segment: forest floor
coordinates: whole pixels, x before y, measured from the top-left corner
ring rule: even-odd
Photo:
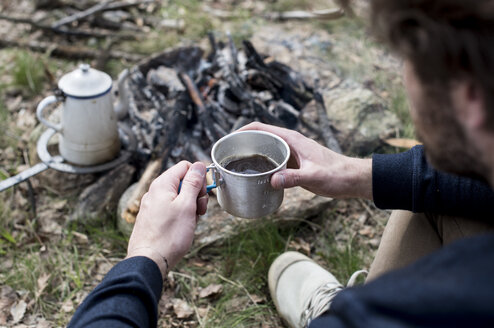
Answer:
[[[355,270],[369,268],[390,212],[378,210],[372,202],[360,200],[334,200],[330,208],[314,217],[301,219],[300,223],[283,227],[268,220],[259,220],[257,224],[233,238],[193,251],[170,272],[159,308],[159,327],[278,327],[283,326],[267,290],[267,272],[273,259],[286,250],[296,250],[306,254],[331,271],[343,284]],[[83,178],[60,178],[60,174],[48,171],[0,194],[0,326],[29,327],[65,326],[82,300],[101,280],[111,267],[125,256],[128,238],[117,229],[114,212],[94,222],[67,222]],[[82,60],[54,57],[49,49],[42,53],[11,47],[2,47],[0,54],[0,180],[20,172],[37,162],[34,148],[40,129],[35,114],[36,104],[49,94],[52,86],[62,75],[72,70]],[[181,44],[204,43],[210,30],[223,35],[229,29],[236,41],[248,38],[258,29],[274,23],[288,29],[293,28],[292,23],[267,20],[259,13],[298,9],[307,10],[324,8],[324,1],[292,0],[266,1],[170,1],[143,13],[181,22],[181,29],[141,28],[132,32],[141,34],[137,40],[120,40],[111,48],[130,54],[146,56]],[[401,135],[412,137],[413,133],[399,71],[399,65],[383,63],[386,59],[368,55],[372,49],[382,49],[370,37],[363,19],[358,16],[326,22],[311,20],[296,23],[305,28],[327,31],[334,46],[327,49],[325,55],[341,77],[353,79],[367,86],[384,98],[392,111],[397,114],[403,126]],[[27,24],[15,24],[0,20],[0,37],[18,40],[41,40],[87,47],[96,51],[105,45],[106,39],[55,35],[50,38]],[[63,18],[65,12],[33,8],[34,1],[6,1],[0,5],[1,15],[41,19],[54,13]],[[100,64],[96,58],[90,64],[99,65],[115,79],[122,69],[133,66],[134,62],[119,58],[111,58]],[[204,9],[204,5],[236,14],[235,18],[227,20],[215,17]],[[142,26],[136,19],[135,26]]]

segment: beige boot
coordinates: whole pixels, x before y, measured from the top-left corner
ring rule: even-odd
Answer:
[[[271,296],[280,315],[291,328],[304,328],[308,326],[311,320],[319,316],[328,310],[333,299],[339,291],[344,288],[331,273],[325,270],[309,258],[304,255],[297,252],[286,252],[278,257],[271,266],[268,275],[268,282]],[[366,271],[357,271],[351,278],[348,286],[352,286],[357,275]]]

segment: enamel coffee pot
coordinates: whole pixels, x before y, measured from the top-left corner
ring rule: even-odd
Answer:
[[[117,124],[117,116],[114,110],[111,93],[112,85],[112,79],[108,74],[91,68],[88,64],[81,64],[77,69],[63,76],[58,83],[58,87],[61,92],[61,96],[52,95],[42,100],[37,107],[37,117],[44,125],[55,130],[60,134],[59,149],[61,156],[67,161],[74,164],[86,166],[100,164],[111,160],[118,155],[120,148],[120,143]],[[61,102],[62,115],[60,124],[53,123],[44,118],[43,112],[47,106],[57,102]]]

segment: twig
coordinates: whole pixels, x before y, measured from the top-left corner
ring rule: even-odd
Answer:
[[[181,277],[186,278],[192,281],[196,281],[197,279],[189,275],[173,271],[168,272],[172,274],[172,276],[176,276],[174,275]]]
[[[369,206],[367,205],[363,199],[358,199],[359,203],[363,206],[368,213],[369,213],[371,219],[372,218],[380,227],[384,228],[385,226],[385,225],[374,218],[375,213],[371,210]]]
[[[101,31],[93,30],[90,31],[81,29],[69,29],[65,27],[55,28],[49,25],[41,24],[32,20],[28,18],[22,17],[11,17],[0,14],[0,20],[7,21],[16,24],[25,24],[29,25],[34,29],[42,30],[48,32],[79,37],[88,37],[105,38],[109,37],[121,39],[135,39],[138,37],[134,34],[126,33],[118,33]]]
[[[311,12],[303,11],[290,11],[275,13],[268,13],[264,16],[266,19],[277,20],[310,20],[314,19],[323,20],[329,20],[336,19],[340,18],[344,16],[344,11],[338,8],[334,8],[336,9],[331,9],[315,11]]]
[[[220,279],[234,286],[243,290],[254,305],[254,306],[258,306],[248,291],[241,283],[232,281],[224,277],[220,274],[217,274]]]
[[[117,1],[110,0],[98,4],[85,10],[64,18],[52,24],[52,27],[56,29],[64,25],[70,24],[75,21],[78,21],[100,12],[112,10],[122,9],[148,3],[152,3],[156,0],[144,0],[132,2],[121,1],[115,2]]]
[[[30,180],[28,178],[26,181],[28,188],[28,195],[31,206],[31,209],[33,213],[33,217],[37,217],[37,207],[35,194],[34,189]],[[24,163],[27,165],[31,165],[30,163],[29,156],[26,150],[23,150],[23,155]]]
[[[131,7],[138,6],[142,4],[149,4],[157,2],[157,0],[141,0],[139,1],[130,2],[124,1],[120,1],[112,3],[111,3],[105,8],[101,11],[107,11],[114,10],[123,9]]]
[[[197,320],[198,318],[199,325],[200,327],[204,327],[204,320],[200,317],[198,309],[196,305],[194,303],[193,307],[196,314]],[[209,313],[210,305],[208,305],[206,315],[205,314],[204,319],[207,319],[207,317]]]
[[[77,47],[34,41],[30,41],[28,42],[4,39],[0,41],[0,48],[6,48],[10,47],[25,48],[29,49],[33,51],[46,53],[47,52],[54,56],[67,58],[80,59],[96,59],[100,57],[101,52],[85,47]],[[123,59],[132,62],[137,62],[143,59],[143,56],[139,55],[131,54],[120,51],[109,51],[109,57],[113,59]]]
[[[345,13],[342,9],[338,8],[331,9],[321,10],[311,12],[305,11],[296,11],[274,12],[267,13],[261,16],[269,20],[310,20],[314,19],[323,20],[328,20],[337,19],[343,17]],[[203,6],[203,10],[208,13],[218,18],[225,19],[236,19],[244,17],[240,14],[238,14],[233,12],[215,9],[208,6]]]
[[[52,24],[52,28],[56,29],[64,25],[66,25],[72,23],[72,22],[81,20],[92,15],[101,11],[107,7],[112,1],[104,1],[106,2],[99,3],[89,8],[88,9],[70,16],[64,18]]]

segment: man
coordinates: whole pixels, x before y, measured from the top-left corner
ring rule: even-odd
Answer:
[[[243,128],[270,131],[285,139],[292,149],[294,166],[273,176],[271,182],[275,188],[303,187],[317,194],[334,197],[361,197],[372,199],[379,207],[410,210],[416,212],[393,212],[365,286],[344,289],[330,273],[303,255],[292,252],[281,255],[271,266],[268,278],[272,297],[282,317],[292,327],[359,327],[494,326],[494,235],[488,234],[454,242],[464,237],[477,235],[491,230],[494,213],[494,193],[489,185],[479,180],[438,172],[427,163],[422,146],[400,155],[377,155],[370,159],[355,159],[336,154],[293,131],[256,123]],[[373,0],[371,17],[376,34],[404,58],[405,81],[417,130],[424,143],[428,158],[435,167],[451,172],[483,179],[494,186],[494,26],[494,0]],[[205,165],[182,162],[166,172],[153,183],[144,198],[129,244],[127,259],[116,265],[77,310],[69,327],[156,326],[158,303],[165,274],[187,251],[191,245],[197,217],[206,211]],[[180,194],[178,190],[182,178],[183,182]]]

